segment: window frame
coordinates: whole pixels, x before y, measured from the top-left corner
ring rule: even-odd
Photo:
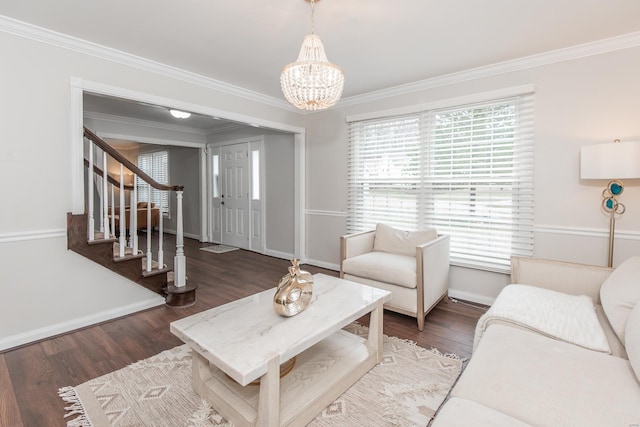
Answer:
[[[509,272],[510,255],[533,255],[533,107],[534,97],[533,90],[496,98],[488,98],[465,104],[456,105],[452,102],[438,108],[406,108],[404,114],[349,118],[348,187],[347,232],[351,233],[374,228],[376,222],[383,222],[409,231],[429,227],[436,228],[439,233],[451,235],[451,264],[491,271]],[[413,141],[419,145],[415,161],[419,163],[417,177],[414,169],[406,168],[404,176],[388,176],[379,180],[389,188],[397,187],[399,195],[415,198],[415,210],[397,203],[375,212],[367,210],[366,191],[373,181],[364,175],[361,163],[369,151],[373,153],[369,159],[376,167],[381,168],[380,152],[362,144],[375,144],[376,138],[372,131],[368,133],[367,126],[383,126],[387,123],[416,120],[415,128],[419,135]],[[476,161],[472,152],[461,178],[453,176],[455,161],[462,159],[451,159],[451,175],[435,173],[442,164],[433,153],[440,147],[436,147],[437,117],[459,111],[464,115],[465,110],[479,111],[494,106],[498,108],[505,105],[513,105],[512,116],[489,117],[495,121],[513,119],[513,135],[510,139],[498,134],[494,144],[491,135],[476,148],[486,151],[479,154],[481,161]],[[441,203],[458,204],[460,219],[450,212],[442,214],[443,209],[436,206]],[[463,212],[465,200],[444,189],[459,186],[458,194],[467,193],[467,213]],[[463,235],[464,225],[451,225],[462,218],[472,218]],[[409,164],[400,151],[395,154],[395,164]],[[478,226],[481,215],[474,215],[480,208],[484,209],[485,227]],[[475,168],[479,171],[476,177],[467,172]],[[471,132],[479,141],[482,131]],[[507,149],[500,152],[497,148],[500,144]],[[414,146],[408,153],[414,156],[416,151]],[[476,233],[480,242],[472,241]],[[487,163],[493,156],[498,160]],[[458,148],[465,149],[463,142]],[[477,190],[482,185],[485,191]],[[472,195],[481,199],[471,199]]]
[[[156,150],[137,154],[136,159],[136,166],[152,178],[158,183],[168,185],[170,181],[169,172],[170,174],[170,158],[168,150]],[[147,194],[148,184],[136,175],[136,182],[138,197],[138,202],[154,203],[159,207],[164,218],[171,218],[171,206],[168,191],[159,190],[151,187],[151,198]],[[155,168],[159,165],[156,161],[157,157],[165,157],[166,170],[163,172],[164,178]],[[150,168],[143,164],[141,160],[145,158],[150,159]]]

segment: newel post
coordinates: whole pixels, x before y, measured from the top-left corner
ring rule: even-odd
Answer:
[[[182,206],[183,200],[183,189],[176,190],[177,201],[176,230],[176,254],[174,258],[174,277],[173,284],[168,284],[165,300],[166,305],[174,307],[185,307],[195,304],[196,300],[196,290],[198,285],[192,282],[187,285],[186,270],[186,259],[184,253],[183,218],[183,210]]]
[[[174,258],[174,267],[175,279],[174,285],[177,287],[184,287],[186,284],[186,260],[184,254],[183,220],[182,206],[183,198],[183,190],[176,191],[177,201],[176,248],[176,254]]]

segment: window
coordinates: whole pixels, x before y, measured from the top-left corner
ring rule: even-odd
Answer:
[[[219,198],[220,196],[220,155],[216,154],[212,156],[212,186],[213,192],[212,196],[215,198]]]
[[[424,111],[393,117],[352,122],[350,126],[348,169],[349,184],[348,201],[348,233],[375,228],[375,223],[384,222],[409,231],[430,226],[451,237],[451,264],[508,272],[511,255],[533,255],[533,94],[458,107]]]
[[[157,182],[161,184],[169,184],[168,169],[168,151],[156,151],[158,152],[147,153],[138,155],[137,160],[137,166],[144,172],[151,177]],[[151,187],[151,200],[149,200],[149,185],[138,177],[137,180],[138,201],[153,203],[160,208],[163,214],[169,216],[168,192],[159,190]]]
[[[260,200],[260,149],[253,149],[251,152],[251,180],[252,184],[251,186],[252,200]]]

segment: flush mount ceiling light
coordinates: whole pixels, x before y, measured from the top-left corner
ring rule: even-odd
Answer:
[[[174,109],[171,109],[169,110],[171,115],[176,118],[183,119],[189,118],[191,115],[191,113],[178,110]]]
[[[311,3],[311,33],[304,38],[297,61],[286,65],[282,70],[280,80],[283,93],[288,102],[300,109],[312,111],[322,110],[333,106],[341,97],[344,85],[344,75],[342,69],[338,66],[329,62],[325,53],[322,41],[314,32],[314,5],[318,0],[305,0]]]

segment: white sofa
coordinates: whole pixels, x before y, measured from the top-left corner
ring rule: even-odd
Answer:
[[[600,267],[516,257],[512,258],[512,283],[527,284],[536,287],[505,288],[490,309],[478,323],[476,335],[479,342],[467,367],[433,422],[432,427],[455,426],[616,426],[627,427],[640,425],[640,256],[630,258],[615,270]],[[582,304],[585,297],[572,297],[568,295],[587,295],[592,303],[591,315],[597,325],[584,328],[591,320],[576,321],[575,317],[563,315],[568,309],[562,304],[541,309],[540,302],[526,301],[531,309],[549,312],[553,322],[540,321],[542,330],[508,319],[495,318],[494,307],[520,303],[510,298],[528,289],[562,300]],[[554,338],[543,328],[556,323],[563,323],[559,329],[564,331],[592,329],[587,331],[595,336],[604,336],[609,349],[587,349],[591,342],[582,342],[583,334],[576,334],[577,344]],[[542,291],[538,288],[549,289],[553,292]]]
[[[340,277],[392,292],[392,298],[383,308],[417,318],[418,330],[423,331],[425,315],[447,294],[449,283],[449,236],[439,235],[433,228],[411,232],[399,230],[384,224],[378,224],[375,230],[341,237]]]

